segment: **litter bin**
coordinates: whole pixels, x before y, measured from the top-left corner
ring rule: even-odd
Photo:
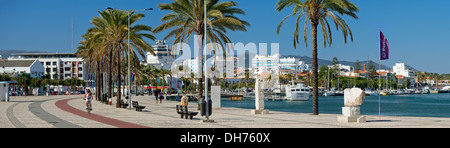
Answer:
[[[206,108],[205,110],[206,106],[205,107],[206,103],[205,99],[202,99],[200,102],[200,112],[201,116],[205,116],[206,114]],[[210,99],[208,102],[208,116],[211,116],[212,112],[212,102]]]

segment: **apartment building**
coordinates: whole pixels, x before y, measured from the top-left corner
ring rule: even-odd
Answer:
[[[57,79],[64,80],[69,79],[73,77],[84,81],[87,74],[85,71],[85,64],[82,58],[77,58],[74,53],[17,53],[12,55],[7,59],[11,61],[16,60],[37,60],[41,63],[45,70],[45,74],[47,74],[47,69],[49,69],[49,74],[52,79]]]

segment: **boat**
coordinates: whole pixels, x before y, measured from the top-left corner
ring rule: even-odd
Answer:
[[[327,91],[329,90],[325,91],[324,95],[322,96],[335,96],[335,92],[336,91],[332,90]]]
[[[342,91],[335,91],[335,95],[333,96],[344,96],[344,92]]]
[[[336,92],[336,90],[337,89],[333,88],[329,90],[326,90],[323,96],[335,96]]]
[[[371,96],[378,96],[378,93],[375,91],[369,90],[365,90],[366,95]]]
[[[388,95],[387,91],[386,90],[382,90],[378,92],[378,94],[384,96]]]
[[[290,85],[286,86],[286,99],[292,101],[308,101],[310,97],[311,93],[309,88],[304,86],[302,83],[300,83],[296,85]]]

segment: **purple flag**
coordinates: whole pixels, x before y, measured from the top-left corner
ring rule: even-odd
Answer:
[[[387,38],[385,38],[385,37],[381,31],[380,32],[380,60],[385,60],[389,59],[389,44]]]

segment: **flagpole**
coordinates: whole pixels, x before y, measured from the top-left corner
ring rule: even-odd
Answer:
[[[380,120],[381,112],[381,93],[380,95],[381,89],[381,69],[380,71],[381,65],[381,27],[379,27],[379,32],[380,36],[379,43],[379,91],[378,93],[379,99],[378,103],[379,115],[378,119]]]

